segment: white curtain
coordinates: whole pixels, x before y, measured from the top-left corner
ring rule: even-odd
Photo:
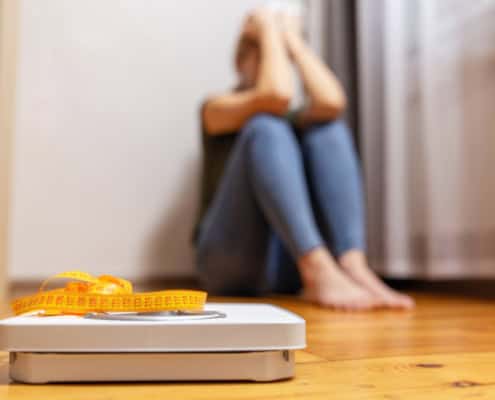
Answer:
[[[370,253],[378,270],[388,277],[447,278],[470,277],[495,277],[495,0],[479,0],[475,2],[456,0],[358,0],[357,6],[358,50],[360,85],[360,123],[367,189]]]

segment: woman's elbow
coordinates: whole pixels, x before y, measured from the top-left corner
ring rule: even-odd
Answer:
[[[343,95],[333,98],[324,100],[317,103],[313,105],[316,110],[318,115],[323,119],[333,120],[341,116],[341,114],[346,110],[347,104],[347,98]]]
[[[273,114],[281,116],[286,114],[288,112],[292,97],[292,93],[288,91],[273,91],[269,93],[265,93],[260,96],[259,102],[261,111],[266,111]]]
[[[291,101],[292,96],[290,94],[286,93],[277,93],[272,99],[272,105],[274,109],[274,113],[278,115],[284,115],[288,112]]]

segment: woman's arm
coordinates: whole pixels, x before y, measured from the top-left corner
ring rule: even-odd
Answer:
[[[290,62],[287,56],[283,39],[275,25],[274,16],[265,10],[255,12],[248,20],[244,29],[245,34],[254,35],[259,44],[260,60],[256,85],[252,88],[237,92],[231,92],[210,98],[205,104],[202,117],[205,129],[208,134],[214,135],[237,131],[243,126],[247,119],[256,113],[266,112],[278,115],[286,114],[293,92],[293,85],[290,67]]]
[[[304,122],[321,121],[334,119],[342,113],[346,105],[346,97],[343,89],[337,78],[325,64],[305,43],[301,35],[296,22],[293,17],[285,16],[283,21],[284,29],[284,34],[287,48],[291,57],[298,69],[309,101],[301,116]]]
[[[207,100],[202,110],[202,116],[205,132],[210,135],[219,135],[238,131],[250,117],[257,113],[264,112],[271,113],[277,115],[282,115],[286,113],[290,99],[283,95],[276,93],[262,93],[258,89],[255,88],[237,92],[230,92],[212,97]]]

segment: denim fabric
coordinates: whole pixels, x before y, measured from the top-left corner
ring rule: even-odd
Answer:
[[[200,225],[197,247],[197,260],[200,279],[205,289],[214,294],[235,295],[257,295],[272,291],[295,294],[301,285],[295,261],[316,246],[327,245],[338,256],[349,249],[365,249],[365,233],[360,171],[349,130],[344,122],[338,121],[314,125],[297,135],[287,120],[267,114],[257,114],[247,122],[238,136],[215,197]]]

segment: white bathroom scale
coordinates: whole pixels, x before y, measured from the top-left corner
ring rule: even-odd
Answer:
[[[279,307],[263,304],[206,303],[204,311],[193,313],[189,312],[88,314],[84,316],[18,316],[0,320],[0,349],[10,352],[10,377],[15,381],[31,383],[109,381],[182,381],[231,380],[271,381],[290,378],[294,375],[295,350],[305,348],[305,321],[297,315]]]

